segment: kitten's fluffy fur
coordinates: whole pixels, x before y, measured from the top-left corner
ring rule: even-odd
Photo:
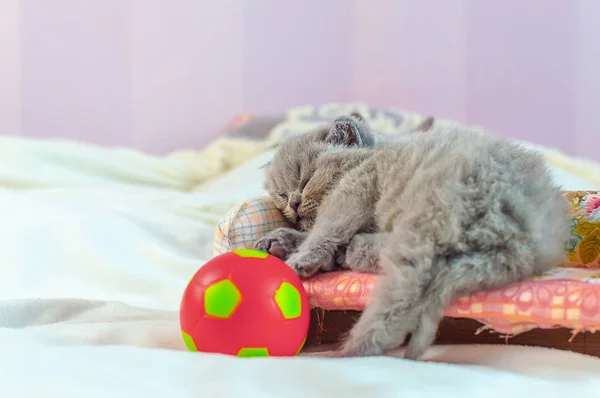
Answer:
[[[569,207],[567,201],[553,184],[545,163],[539,155],[499,138],[467,130],[434,128],[425,134],[414,134],[399,142],[378,143],[362,119],[345,117],[336,120],[330,129],[322,129],[289,140],[281,145],[267,171],[266,188],[290,222],[302,231],[286,228],[276,230],[256,243],[256,247],[282,257],[301,277],[309,277],[321,270],[332,270],[336,264],[363,271],[382,271],[383,275],[369,305],[351,331],[342,349],[342,355],[378,355],[403,343],[408,334],[412,334],[405,356],[412,359],[420,357],[432,342],[445,309],[456,298],[479,291],[499,287],[543,273],[561,263],[569,233]]]

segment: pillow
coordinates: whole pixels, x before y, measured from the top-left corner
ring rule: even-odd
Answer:
[[[214,248],[214,256],[234,250],[241,249],[248,249],[253,247],[254,242],[264,235],[277,228],[289,226],[279,210],[268,196],[260,196],[238,204],[231,209],[221,220],[218,224],[215,235]]]

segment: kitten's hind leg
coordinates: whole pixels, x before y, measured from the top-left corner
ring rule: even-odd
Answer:
[[[361,356],[380,355],[401,345],[408,334],[411,334],[405,355],[406,359],[418,359],[433,342],[436,336],[439,323],[446,309],[454,295],[454,291],[451,286],[445,286],[441,283],[448,280],[443,272],[427,285],[425,289],[420,288],[426,280],[426,276],[413,267],[409,266],[402,266],[395,271],[405,276],[403,284],[399,284],[398,274],[393,278],[386,278],[378,288],[378,294],[351,331],[350,336],[342,350],[343,356]]]
[[[379,282],[371,302],[352,329],[342,348],[342,356],[365,356],[380,355],[401,345],[418,320],[414,311],[422,291],[417,270],[411,265],[404,265],[388,271]],[[382,261],[387,261],[382,256]]]
[[[428,348],[435,340],[440,323],[444,315],[445,310],[450,304],[455,295],[455,287],[450,285],[445,285],[449,280],[447,272],[441,271],[434,278],[420,298],[420,305],[415,308],[416,316],[417,320],[415,329],[411,331],[411,334],[404,357],[406,359],[416,360],[422,356]]]
[[[452,301],[461,297],[489,289],[498,288],[517,282],[532,276],[529,270],[533,269],[532,264],[534,260],[532,254],[526,249],[527,245],[510,244],[494,252],[479,252],[462,254],[452,258],[437,258],[438,270],[419,299],[415,311],[418,320],[410,338],[404,357],[408,359],[416,360],[422,356],[430,345],[434,342],[440,322],[446,310]]]

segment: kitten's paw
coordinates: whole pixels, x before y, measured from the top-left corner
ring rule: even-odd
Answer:
[[[347,264],[346,259],[346,253],[347,249],[344,248],[337,251],[335,257],[335,262],[338,268],[347,269],[348,269],[346,265]]]
[[[357,357],[376,356],[383,355],[385,351],[383,347],[378,344],[376,339],[372,336],[350,336],[343,345],[340,351],[340,355],[343,357]]]
[[[404,355],[404,359],[417,361],[415,360],[418,360],[423,356],[427,350],[427,346],[420,346],[412,345],[412,347],[409,340],[409,345],[408,345]]]
[[[255,249],[268,253],[280,259],[284,260],[288,257],[290,250],[285,246],[284,246],[280,240],[274,237],[263,237],[257,241],[254,245]]]
[[[375,301],[368,306],[350,331],[347,338],[342,346],[341,351],[342,356],[346,357],[363,356],[375,356],[382,355],[402,344],[404,337],[403,333],[398,334],[393,330],[399,320],[394,319],[390,322],[390,317],[380,311],[381,305]]]
[[[290,228],[279,228],[272,231],[255,242],[254,249],[266,252],[282,260],[286,260],[297,248],[303,240],[304,235],[303,233]]]
[[[322,253],[318,251],[301,251],[303,252],[298,252],[291,255],[286,262],[301,278],[308,278],[314,275],[321,270],[326,271],[334,270],[335,262],[333,256]]]
[[[336,255],[336,263],[339,268],[360,272],[372,273],[376,273],[380,271],[379,260],[379,247],[374,246],[372,239],[367,236],[361,235],[355,235],[346,249],[339,251]]]

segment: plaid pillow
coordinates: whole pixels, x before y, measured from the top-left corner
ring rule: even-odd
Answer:
[[[280,211],[268,196],[264,196],[250,199],[233,207],[219,222],[216,230],[214,244],[214,256],[234,250],[252,248],[255,241],[276,228],[287,227],[288,225]]]

